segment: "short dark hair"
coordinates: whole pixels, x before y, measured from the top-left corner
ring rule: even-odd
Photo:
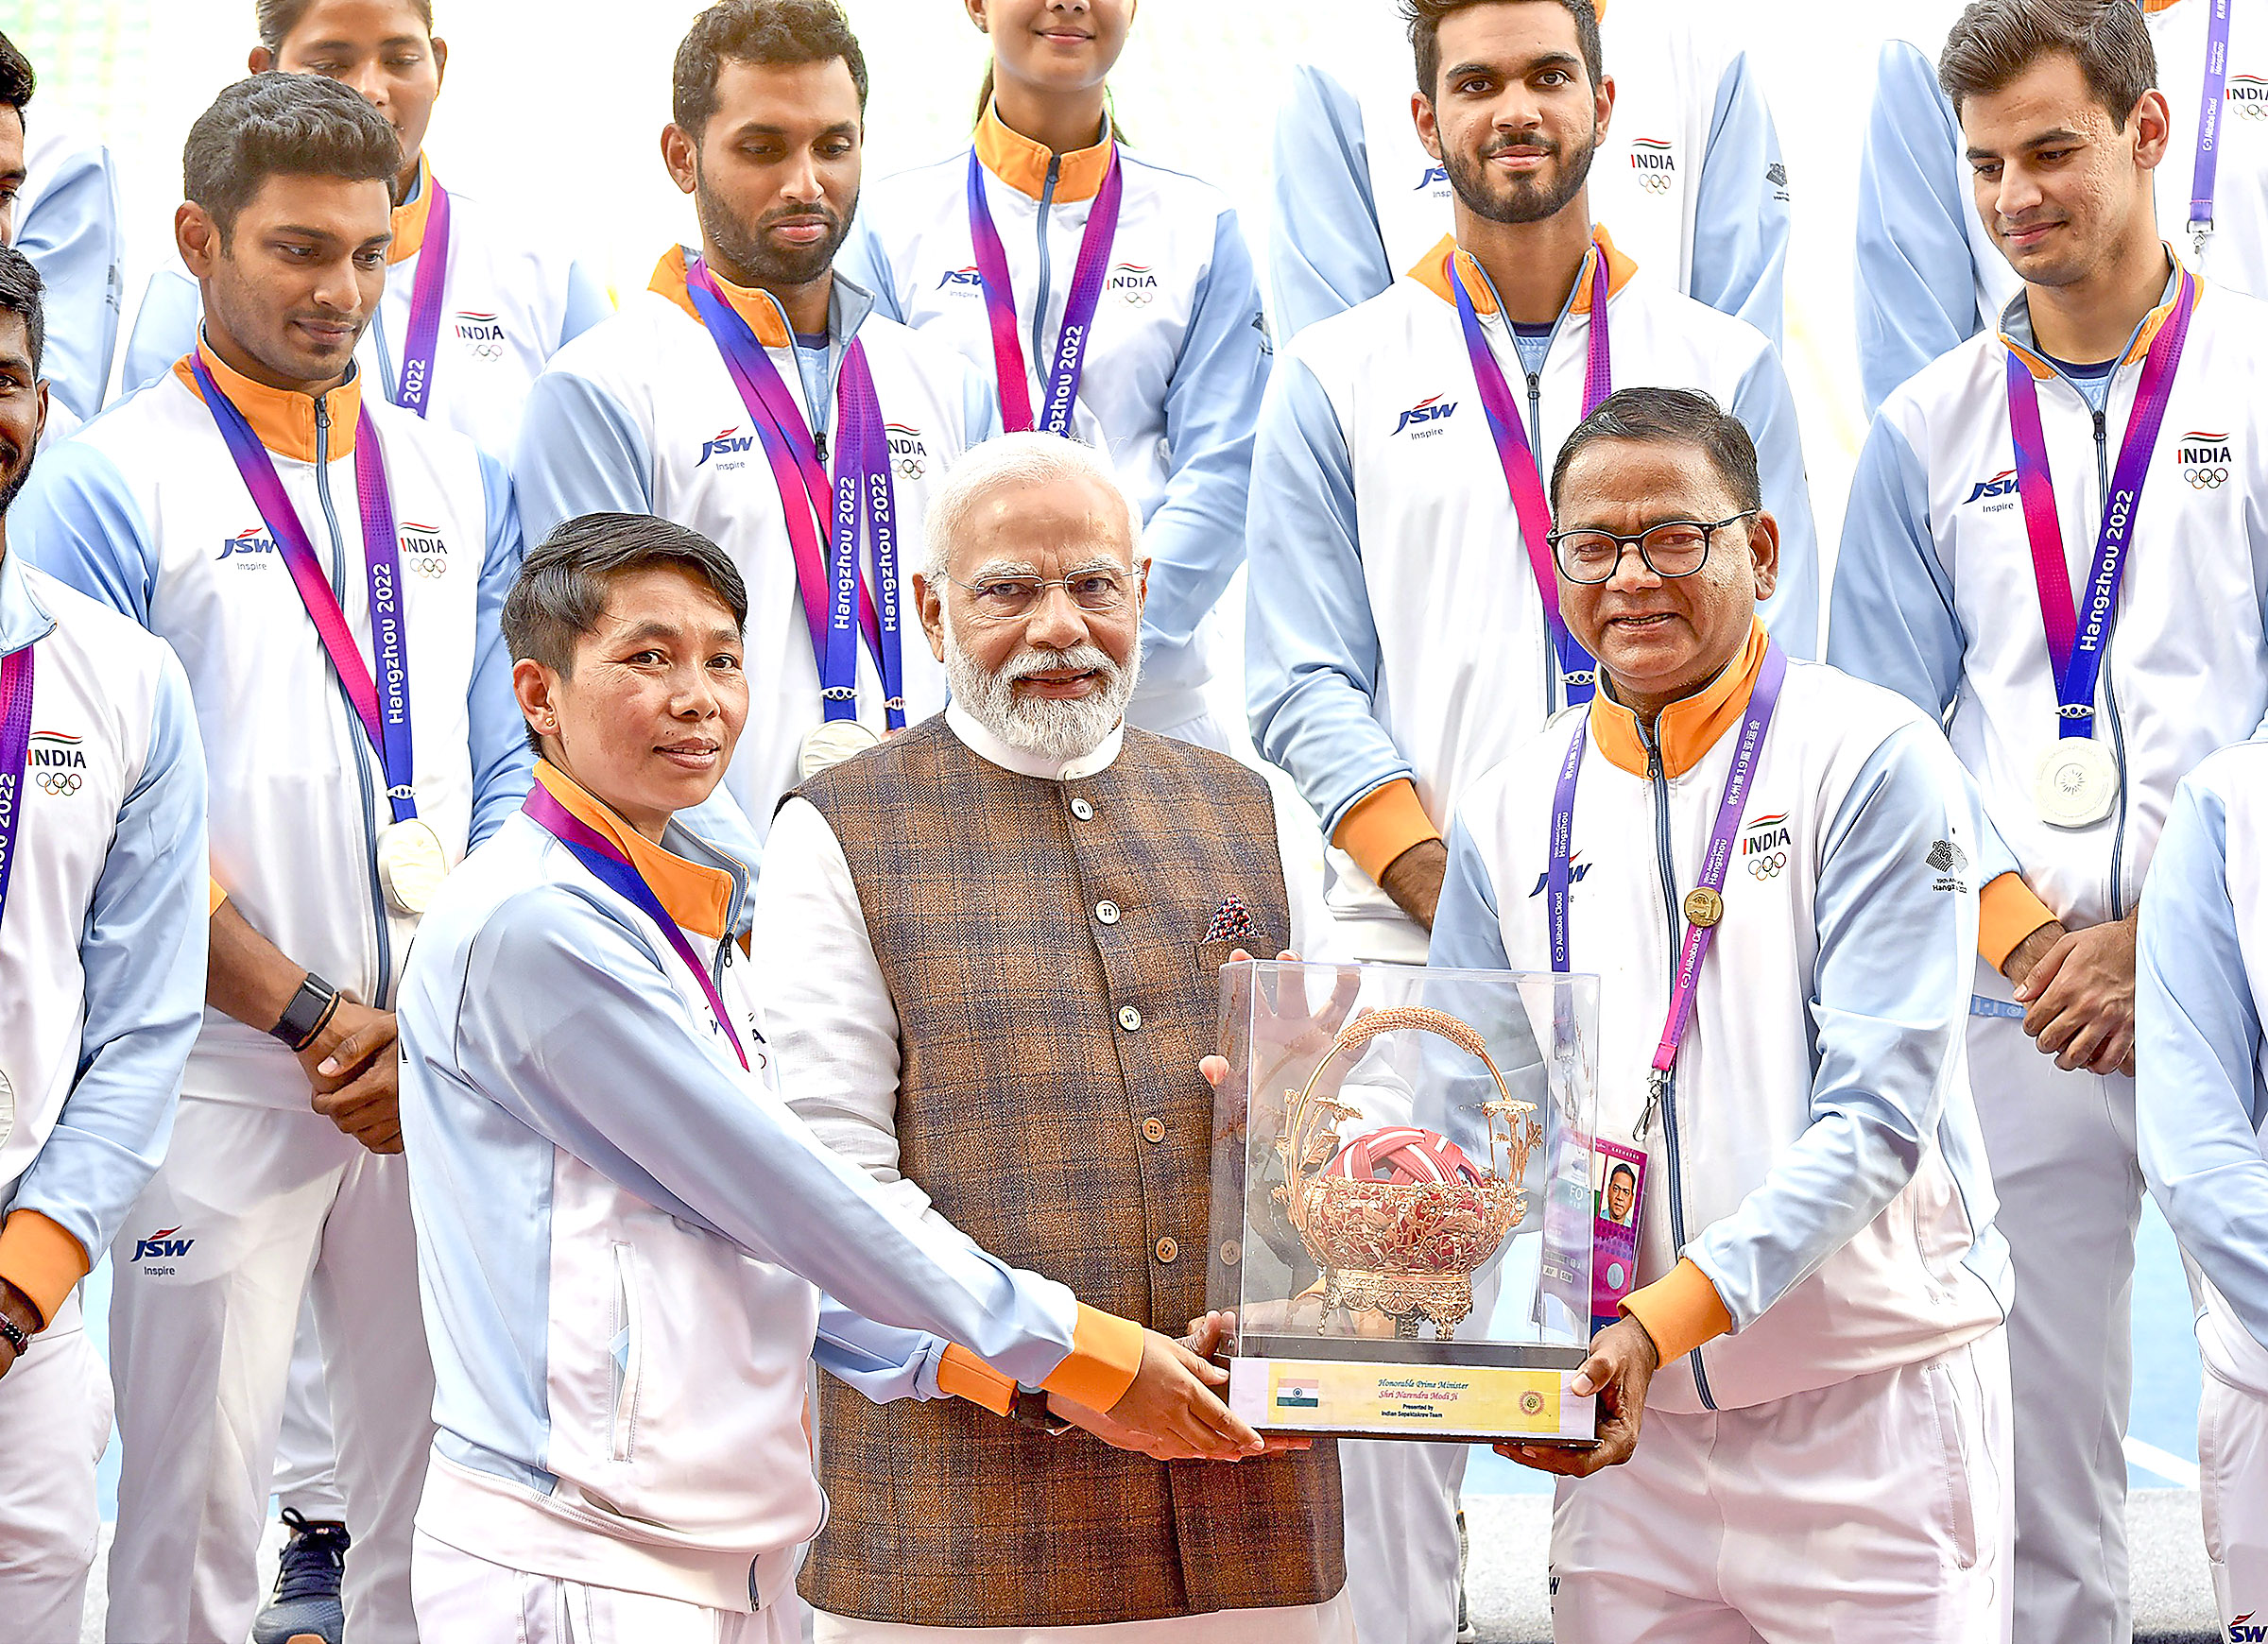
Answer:
[[[225,248],[239,214],[271,175],[306,176],[392,182],[403,163],[399,141],[391,125],[370,103],[343,84],[321,76],[268,72],[245,78],[224,89],[190,129],[183,150],[184,197],[204,208],[219,227]]]
[[[717,108],[717,81],[727,60],[769,65],[797,65],[843,59],[854,83],[863,115],[869,78],[863,51],[836,0],[719,0],[699,15],[679,46],[673,64],[672,118],[679,129],[697,138]]]
[[[1635,1190],[1637,1178],[1635,1170],[1628,1163],[1618,1161],[1609,1173],[1608,1185],[1610,1189],[1617,1178],[1627,1178]]]
[[[0,34],[0,106],[13,107],[18,111],[20,119],[25,119],[24,109],[33,97],[37,82],[36,73],[27,58],[5,34]]]
[[[1739,418],[1725,410],[1708,394],[1693,390],[1656,387],[1632,387],[1615,391],[1575,427],[1559,449],[1551,475],[1551,501],[1556,512],[1565,476],[1574,456],[1590,443],[1606,440],[1651,442],[1676,441],[1697,446],[1707,454],[1744,511],[1758,510],[1762,505],[1757,454],[1751,437]]]
[[[41,364],[44,344],[43,280],[28,258],[12,248],[0,247],[0,313],[11,313],[20,316],[26,327],[28,354],[36,377]]]
[[[314,6],[317,0],[254,0],[256,31],[264,46],[271,52],[279,52],[284,43]],[[419,15],[430,38],[434,26],[431,0],[407,0]]]
[[[564,676],[571,676],[576,643],[593,628],[605,609],[611,583],[619,576],[654,566],[678,565],[703,580],[730,611],[736,628],[745,628],[747,611],[747,585],[732,559],[706,535],[649,514],[601,512],[567,519],[526,556],[502,610],[501,626],[512,660],[532,659]],[[540,745],[531,728],[530,745]]]
[[[2091,94],[2122,128],[2140,98],[2157,83],[2157,62],[2147,26],[2135,0],[1974,0],[1951,27],[1938,64],[1939,84],[1958,111],[1966,98],[1999,92],[2052,53],[2067,53],[2076,60]]]
[[[1604,77],[1603,49],[1596,9],[1592,0],[1398,0],[1415,53],[1418,89],[1430,99],[1435,96],[1440,70],[1438,26],[1450,16],[1480,5],[1505,3],[1558,4],[1574,19],[1580,52],[1594,92]]]

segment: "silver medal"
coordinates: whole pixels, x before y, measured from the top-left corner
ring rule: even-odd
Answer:
[[[801,744],[799,759],[799,779],[808,779],[819,772],[881,744],[878,734],[855,719],[826,721],[807,734]]]
[[[2121,790],[2121,778],[2114,755],[2100,742],[2091,738],[2059,738],[2043,751],[2036,775],[2036,800],[2041,818],[2052,826],[2067,829],[2087,828],[2110,815]]]
[[[412,818],[389,823],[377,835],[377,859],[380,878],[388,904],[397,912],[409,916],[422,915],[448,871],[446,856],[439,838],[431,827],[420,819]]]

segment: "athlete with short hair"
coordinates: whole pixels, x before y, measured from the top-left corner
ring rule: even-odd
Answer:
[[[1208,618],[1244,559],[1252,438],[1271,353],[1255,269],[1234,210],[1216,187],[1148,159],[1125,144],[1108,111],[1108,81],[1136,20],[1135,0],[963,0],[993,51],[972,142],[941,161],[887,178],[868,190],[843,267],[874,292],[882,311],[954,346],[998,389],[1005,428],[1063,434],[1109,452],[1143,508],[1143,539],[1152,560],[1140,678],[1128,723],[1228,751],[1229,739],[1205,700],[1212,672]]]
[[[2148,28],[2129,0],[1981,0],[1951,31],[1937,73],[1959,118],[1979,226],[2023,283],[1990,331],[1959,345],[1891,393],[1875,419],[1852,484],[1836,578],[1830,659],[1943,718],[1998,840],[1982,876],[1981,942],[1967,1045],[2018,1283],[2008,1336],[2015,1385],[2016,1611],[2024,1638],[2072,1644],[2125,1639],[2129,1629],[2122,1447],[2132,1377],[2128,1313],[2143,1180],[2136,1157],[2133,1068],[2136,914],[2176,782],[2209,750],[2253,733],[2268,709],[2261,591],[2268,588],[2268,427],[2258,386],[2268,367],[2268,307],[2200,276],[2159,236],[2154,181],[2178,153]]]
[[[920,563],[923,513],[946,466],[997,426],[989,389],[954,351],[877,312],[875,298],[833,267],[859,197],[867,79],[864,52],[833,0],[718,0],[696,17],[674,60],[673,116],[661,146],[673,182],[693,199],[701,246],[669,248],[647,289],[560,353],[535,385],[513,466],[520,505],[531,538],[589,512],[652,512],[702,532],[732,557],[747,585],[751,719],[718,794],[747,813],[751,861],[780,798],[801,779],[943,706],[944,672],[910,626],[910,568]]]
[[[42,279],[21,253],[0,248],[0,1427],[9,1460],[0,1474],[0,1617],[12,1638],[77,1639],[100,1525],[95,1469],[108,1442],[112,1401],[110,1374],[81,1328],[79,1280],[117,1234],[165,1148],[185,1060],[196,1036],[205,966],[205,773],[189,689],[174,654],[133,624],[33,568],[7,539],[7,514],[30,472],[51,395],[43,375]]]
[[[112,1639],[241,1644],[257,1605],[255,1559],[269,1490],[295,1318],[311,1287],[325,1343],[348,1519],[358,1546],[345,1608],[355,1644],[414,1639],[408,1585],[409,1528],[430,1435],[430,1392],[397,1114],[392,992],[421,912],[441,874],[516,804],[528,772],[496,621],[520,552],[507,479],[470,439],[369,393],[354,352],[382,299],[400,146],[393,128],[363,97],[322,77],[266,73],[229,87],[190,129],[175,244],[200,283],[204,320],[196,351],[47,457],[18,506],[21,539],[35,562],[168,640],[183,659],[211,760],[213,907],[206,1022],[191,1059],[172,1150],[115,1249],[112,1344],[125,1456],[108,1622]],[[165,1229],[163,1260],[141,1241]]]
[[[1817,575],[1811,510],[1793,400],[1778,357],[1761,331],[1679,294],[1666,272],[1633,263],[1591,209],[1589,184],[1615,110],[1590,0],[1405,0],[1421,82],[1418,131],[1454,186],[1456,225],[1388,291],[1295,337],[1274,373],[1255,443],[1246,671],[1253,737],[1263,754],[1287,770],[1325,829],[1332,958],[1421,962],[1447,860],[1443,836],[1465,788],[1567,706],[1589,698],[1595,668],[1559,624],[1542,477],[1563,439],[1613,385],[1702,387],[1748,424],[1763,455],[1763,494],[1781,529],[1780,567],[1762,619],[1792,655],[1815,650]],[[1350,1583],[1365,1644],[1430,1644],[1453,1626],[1457,1554],[1452,1505],[1465,1447],[1372,1443],[1346,1447]]]
[[[559,347],[611,314],[603,283],[562,249],[495,206],[442,186],[425,151],[426,133],[449,64],[448,41],[435,34],[432,0],[253,0],[258,43],[248,55],[249,69],[321,75],[352,87],[385,114],[402,141],[386,292],[358,357],[377,391],[390,402],[465,434],[500,461],[509,461],[528,387]],[[178,265],[153,276],[128,345],[124,380],[129,389],[160,377],[194,345],[198,309],[198,282]]]
[[[1618,115],[1595,160],[1591,180],[1597,214],[1613,224],[1623,249],[1701,302],[1751,322],[1779,346],[1782,334],[1782,287],[1791,217],[1789,175],[1760,80],[1745,53],[1708,8],[1682,0],[1600,0],[1595,9],[1606,59],[1613,64]],[[1452,226],[1453,188],[1445,169],[1418,142],[1411,125],[1412,89],[1384,4],[1358,8],[1376,21],[1344,30],[1329,60],[1296,64],[1275,129],[1269,261],[1275,321],[1283,338],[1382,293]]]

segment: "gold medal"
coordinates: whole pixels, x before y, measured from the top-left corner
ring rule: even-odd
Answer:
[[[1704,886],[1695,888],[1687,894],[1683,900],[1683,911],[1688,920],[1694,926],[1708,928],[1715,926],[1723,917],[1724,906],[1720,893]]]
[[[377,865],[387,902],[396,912],[412,916],[422,915],[448,871],[447,858],[438,836],[423,820],[412,818],[387,824],[377,835]]]

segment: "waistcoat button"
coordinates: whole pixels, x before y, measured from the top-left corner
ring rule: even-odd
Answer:
[[[1095,916],[1098,921],[1108,926],[1117,924],[1121,916],[1119,906],[1113,900],[1104,899],[1096,904]]]
[[[1172,1237],[1164,1237],[1158,1241],[1155,1252],[1158,1260],[1163,1264],[1171,1264],[1177,1259],[1178,1250],[1177,1242]]]
[[[1137,1008],[1129,1004],[1122,1007],[1118,1014],[1119,1024],[1127,1032],[1139,1031],[1143,1023],[1142,1014]]]
[[[1165,1127],[1159,1118],[1152,1116],[1144,1120],[1142,1126],[1142,1133],[1145,1139],[1154,1144],[1161,1142],[1165,1134]]]
[[[1074,797],[1070,804],[1070,810],[1075,818],[1082,821],[1091,820],[1094,813],[1092,805],[1083,797]]]

